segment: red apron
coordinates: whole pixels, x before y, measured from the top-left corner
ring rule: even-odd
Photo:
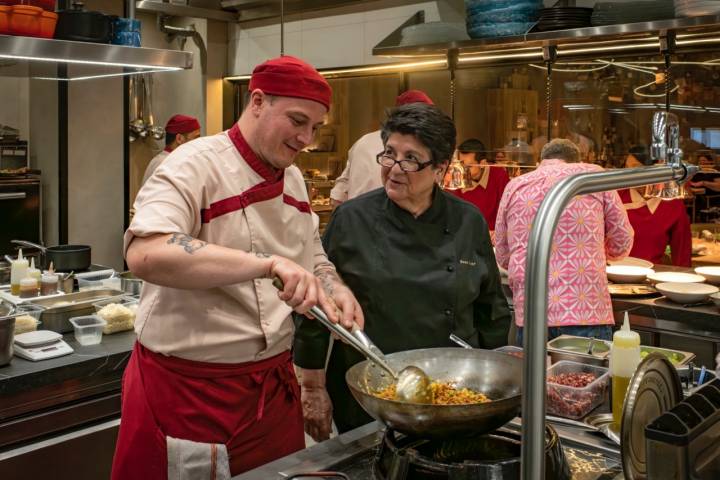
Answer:
[[[156,354],[137,342],[123,377],[121,423],[112,469],[112,480],[165,480],[168,475],[166,436],[198,442],[225,444],[229,453],[231,474],[236,475],[304,448],[303,418],[299,397],[299,388],[292,365],[290,351],[262,361],[239,364],[224,364],[197,362]]]

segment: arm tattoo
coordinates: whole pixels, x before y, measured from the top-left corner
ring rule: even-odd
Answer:
[[[342,281],[334,270],[330,269],[322,269],[317,272],[316,275],[321,281],[323,289],[328,296],[331,297],[333,296],[335,284],[343,285]]]
[[[171,238],[167,242],[167,244],[177,244],[183,247],[188,254],[192,254],[196,251],[206,246],[208,243],[194,238],[186,234],[178,233],[173,233]]]

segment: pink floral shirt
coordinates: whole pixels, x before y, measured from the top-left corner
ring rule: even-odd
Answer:
[[[613,315],[605,271],[606,259],[613,260],[627,256],[632,246],[634,233],[617,192],[613,191],[578,196],[571,201],[562,213],[555,233],[549,267],[548,327],[614,324]],[[517,326],[523,326],[526,252],[531,227],[539,206],[550,189],[559,181],[573,174],[603,171],[599,166],[581,163],[566,163],[560,160],[548,159],[543,161],[535,171],[513,179],[507,186],[499,207],[496,226],[496,257],[499,265],[508,270],[509,283],[512,290]]]

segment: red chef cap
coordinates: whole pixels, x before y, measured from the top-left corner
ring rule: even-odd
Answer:
[[[420,90],[408,90],[401,94],[396,98],[396,106],[399,106],[412,103],[423,103],[431,105],[434,105],[434,103],[428,95],[424,92]]]
[[[176,134],[183,134],[198,130],[201,128],[197,119],[193,117],[179,114],[176,114],[169,119],[166,125],[165,129],[167,133]]]
[[[295,57],[286,55],[266,61],[255,68],[252,74],[248,88],[251,93],[255,89],[259,89],[268,94],[273,95],[300,98],[312,100],[322,104],[329,110],[333,91],[327,81],[309,64]]]

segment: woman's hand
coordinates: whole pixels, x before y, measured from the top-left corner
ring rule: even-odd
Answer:
[[[304,422],[304,426],[305,432],[318,442],[328,439],[332,430],[332,404],[325,387],[307,387],[303,386],[301,389],[301,400]]]
[[[309,435],[316,441],[322,441],[328,439],[332,429],[332,404],[325,386],[325,373],[323,369],[306,369],[297,367],[298,375],[301,385],[301,402],[305,427],[305,432]]]

